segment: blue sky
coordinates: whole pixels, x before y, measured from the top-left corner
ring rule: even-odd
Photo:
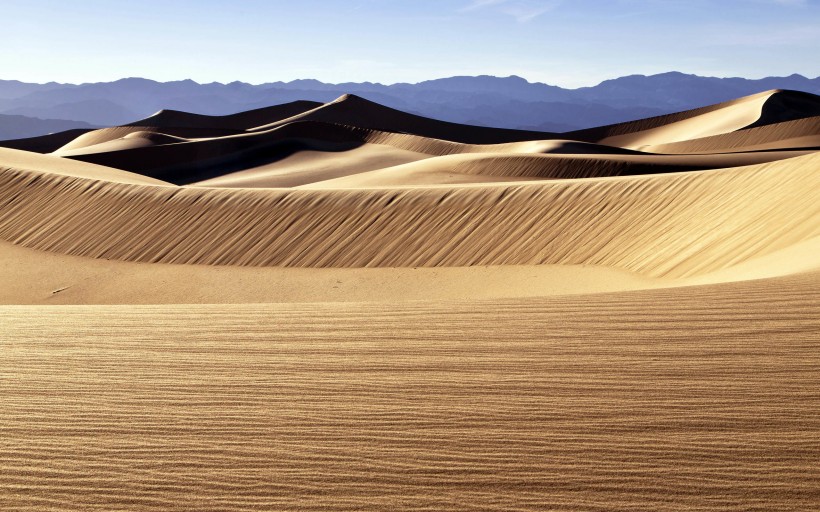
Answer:
[[[820,76],[820,0],[260,0],[228,1],[202,0],[78,1],[4,0],[0,6],[3,19],[3,43],[0,53],[0,78],[30,81],[90,82],[137,76],[159,80],[192,79],[201,82],[238,80],[255,83],[313,77],[324,81],[412,82],[453,75],[519,75],[528,79],[568,87],[591,86],[605,79],[634,73],[651,74],[674,70],[704,75],[757,77],[798,73],[812,77]]]

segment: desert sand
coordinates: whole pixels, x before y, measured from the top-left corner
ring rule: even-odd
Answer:
[[[678,114],[559,134],[459,125],[400,112],[348,94],[330,103],[296,102],[223,117],[164,110],[129,125],[0,142],[0,477],[0,509],[5,510],[762,510],[816,510],[820,505],[820,128],[820,97],[779,89]]]

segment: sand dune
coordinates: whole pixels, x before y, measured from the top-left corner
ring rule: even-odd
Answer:
[[[0,510],[361,510],[814,510],[819,502],[817,465],[820,304],[820,97],[786,91],[770,91],[686,112],[561,135],[464,126],[402,113],[347,94],[332,103],[297,102],[221,117],[166,110],[128,125],[0,143],[0,338],[0,440]]]
[[[408,133],[421,136],[473,144],[485,144],[553,138],[553,133],[493,128],[460,124],[430,119],[396,110],[350,94],[346,94],[334,101],[283,120],[258,126],[252,130],[258,131],[265,130],[291,122],[308,120],[336,124],[348,124],[367,129]]]
[[[820,237],[814,237],[730,267],[684,279],[661,279],[597,265],[514,265],[455,267],[357,268],[303,268],[187,265],[140,263],[72,256],[26,248],[6,242],[0,242],[0,267],[11,277],[0,290],[0,304],[214,304],[352,302],[386,302],[493,299],[590,294],[691,286],[769,278],[820,271],[820,258],[813,257],[820,251]]]
[[[525,176],[534,178],[595,177],[732,167],[804,154],[818,144],[817,99],[809,95],[787,91],[771,91],[711,107],[569,135],[598,141],[546,138],[549,134],[478,128],[473,130],[392,110],[348,95],[325,105],[300,102],[223,117],[205,116],[168,111],[130,125],[87,132],[56,150],[53,154],[137,173],[178,184],[242,188],[312,186],[320,181],[332,186],[392,186],[401,184],[405,174],[407,185],[485,182],[484,174],[492,181],[511,181]],[[634,149],[660,154],[735,152],[734,157],[666,158],[659,167],[657,157]],[[427,162],[392,172],[394,166],[450,155],[470,155]],[[526,170],[510,171],[503,154],[526,166]],[[521,155],[565,155],[565,161],[521,157]],[[606,164],[595,158],[585,166],[577,160],[605,155]],[[264,125],[252,126],[262,120],[275,120]],[[764,155],[759,150],[776,150]],[[431,134],[452,138],[431,138]]]
[[[0,177],[0,190],[6,205],[0,217],[0,238],[24,246],[66,254],[131,261],[228,265],[322,267],[388,267],[557,264],[588,264],[605,265],[654,276],[684,275],[716,269],[820,234],[820,153],[736,169],[613,178],[589,182],[575,180],[505,185],[333,191],[174,188],[91,182],[85,179],[8,169]]]
[[[179,137],[195,138],[216,137],[241,133],[263,122],[274,122],[315,107],[317,102],[298,101],[285,104],[224,116],[209,116],[171,110],[163,110],[149,117],[124,126],[94,130],[78,136],[54,151],[60,154],[69,154],[78,150],[124,138],[133,133],[154,133]]]
[[[0,238],[18,245],[67,255],[156,263],[337,268],[390,267],[459,267],[479,265],[597,265],[650,276],[688,276],[716,271],[815,237],[818,233],[818,154],[810,150],[736,151],[727,154],[679,155],[648,154],[613,146],[561,139],[469,144],[397,132],[409,122],[417,132],[456,127],[388,109],[349,95],[322,106],[301,102],[218,118],[166,111],[131,125],[85,133],[55,153],[106,165],[110,176],[86,172],[86,163],[73,163],[58,174],[11,162],[0,178],[7,206],[0,214]],[[725,104],[653,120],[612,129],[605,140],[637,134],[644,142],[735,130],[685,142],[691,143],[731,136],[745,145],[817,136],[815,117],[785,122],[779,120],[813,112],[812,96],[774,90]],[[219,130],[245,130],[228,136],[188,139],[142,128],[150,124],[158,129]],[[393,132],[341,123],[379,117],[379,124],[395,123]],[[197,184],[197,188],[152,187],[169,182]],[[479,130],[503,138],[512,132]],[[257,121],[282,118],[261,128]],[[71,160],[41,155],[50,162]]]
[[[0,168],[14,172],[31,172],[31,177],[38,176],[48,177],[61,176],[90,180],[88,184],[93,187],[96,181],[102,186],[106,186],[107,182],[122,184],[137,184],[171,186],[171,184],[139,174],[117,169],[84,162],[80,162],[32,152],[4,148],[0,148]],[[25,200],[25,194],[18,199]]]
[[[669,153],[702,153],[711,152],[780,150],[790,148],[808,148],[816,151],[820,146],[820,117],[811,117],[798,120],[772,124],[764,126],[746,129],[736,132],[673,143],[668,143],[652,146],[646,149],[654,152]]]
[[[627,147],[636,147],[670,143],[728,133],[769,124],[820,116],[820,108],[816,96],[796,91],[773,90],[723,103],[678,113],[568,133],[571,138]]]
[[[260,161],[253,164],[242,158],[240,163],[252,166],[245,168],[237,166],[238,170],[217,175],[216,177],[190,183],[192,185],[207,187],[256,188],[269,188],[292,187],[324,182],[328,180],[354,175],[430,158],[430,155],[402,149],[391,146],[365,143],[354,147],[343,145],[336,146],[334,151],[328,150],[329,146],[311,147],[287,154],[272,162]],[[226,166],[217,164],[217,169],[224,170]],[[202,167],[196,169],[202,177]]]
[[[336,161],[335,167],[355,165],[359,153],[368,153],[374,161],[370,169],[426,158],[427,154],[412,150],[412,146],[408,144],[379,145],[368,150],[349,152],[368,144],[369,131],[320,123],[296,123],[257,133],[242,133],[225,136],[179,141],[169,144],[136,143],[128,138],[135,136],[130,127],[123,128],[125,136],[72,149],[69,143],[54,154],[103,165],[110,165],[181,184],[188,184],[214,178],[222,178],[234,172],[267,169],[275,175],[287,170],[293,159],[304,160],[305,153],[312,152],[317,159],[324,157]],[[383,163],[378,157],[379,149],[384,155]],[[404,151],[403,146],[411,147]]]
[[[455,154],[500,152],[504,153],[611,154],[639,154],[622,148],[566,140],[542,140],[484,145],[464,144],[406,134],[401,134],[312,121],[297,121],[263,131],[197,139],[185,139],[157,132],[147,132],[140,127],[118,127],[87,134],[56,151],[56,155],[124,169],[181,184],[191,184],[216,178],[223,182],[234,172],[271,170],[271,180],[266,186],[289,186],[308,183],[302,180],[280,182],[279,178],[291,168],[292,160],[324,159],[335,162],[334,168],[351,167],[361,152],[371,155],[372,164],[366,164],[362,171],[413,161],[423,158]],[[317,174],[314,182],[339,175],[334,171],[333,176],[323,177]],[[384,154],[383,160],[377,157],[379,151]],[[306,153],[313,153],[312,158],[305,158]],[[90,135],[96,137],[91,145]],[[358,150],[363,146],[368,146],[367,150]]]
[[[0,304],[181,304],[319,302],[390,302],[535,297],[634,290],[686,285],[686,281],[670,282],[602,266],[556,265],[406,268],[302,268],[187,265],[139,263],[71,256],[27,248],[0,241],[0,268],[15,278],[0,288]],[[791,267],[766,264],[766,271],[786,274]],[[733,280],[730,275],[721,279]]]
[[[50,153],[56,150],[80,136],[91,131],[90,129],[74,129],[56,133],[26,138],[0,141],[0,147],[15,149],[39,153]]]
[[[673,122],[666,122],[659,126],[620,135],[610,135],[597,142],[609,144],[638,149],[652,145],[682,141],[709,136],[734,132],[751,126],[762,118],[764,106],[776,92],[763,93],[724,104],[721,108],[701,113],[694,116],[681,116]]]
[[[474,153],[432,158],[409,164],[349,175],[308,184],[300,188],[354,188],[471,183],[480,183],[545,179],[588,178],[656,174],[730,167],[769,162],[814,153],[810,151],[774,151],[753,153],[710,155],[647,155],[639,157],[619,155],[565,155],[540,154],[534,155],[499,153],[495,154]]]
[[[295,101],[287,103],[221,116],[211,116],[171,110],[162,110],[147,118],[131,123],[131,126],[144,127],[154,127],[159,129],[174,128],[209,129],[215,129],[244,131],[263,124],[279,121],[321,106],[321,103],[310,101]]]

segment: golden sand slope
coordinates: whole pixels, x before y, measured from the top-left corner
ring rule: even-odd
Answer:
[[[63,255],[0,242],[0,266],[5,278],[0,291],[0,304],[179,304],[329,302],[396,302],[418,300],[456,300],[521,297],[595,293],[687,285],[687,280],[671,281],[651,278],[608,267],[580,265],[554,265],[406,268],[305,268],[185,265],[129,262]],[[795,266],[766,263],[765,269],[775,275],[790,273]],[[760,274],[753,260],[747,263],[753,267],[740,275],[741,280]],[[730,272],[718,278],[727,281],[736,280]],[[798,253],[794,259],[803,260],[804,256]],[[698,276],[709,281],[710,275]]]
[[[330,191],[197,189],[125,185],[8,169],[0,175],[0,238],[27,247],[68,254],[130,261],[265,266],[327,267],[517,265],[554,263],[606,265],[653,276],[682,276],[719,269],[820,234],[820,153],[781,161],[727,170],[618,178],[486,186]]]
[[[306,184],[299,188],[319,188],[323,189],[342,188],[399,187],[411,185],[437,185],[463,183],[485,183],[545,179],[593,178],[668,173],[739,166],[772,161],[814,153],[814,151],[782,151],[751,152],[711,155],[646,155],[564,154],[519,154],[499,153],[495,154],[475,153],[443,156],[370,171],[366,169],[337,178],[327,173],[329,179]],[[206,186],[222,186],[235,184],[232,174],[217,180],[207,181],[195,184]]]
[[[770,99],[773,93],[769,92],[748,97],[725,104],[722,108],[702,113],[696,116],[684,118],[655,127],[621,135],[609,136],[599,141],[601,143],[639,149],[647,146],[682,141],[714,135],[734,132],[752,125],[762,117],[765,102]]]
[[[818,274],[739,284],[572,298],[397,304],[74,307],[1,307],[3,391],[0,395],[0,510],[84,510],[578,510],[639,511],[814,510],[820,502],[820,414],[820,336]]]
[[[720,270],[683,279],[653,278],[609,267],[588,265],[513,265],[458,267],[352,268],[306,268],[187,265],[129,262],[64,255],[17,246],[6,242],[0,242],[0,266],[5,277],[4,286],[0,288],[0,304],[220,304],[320,302],[366,302],[397,303],[407,301],[464,300],[539,297],[678,287],[759,279],[820,271],[820,237],[815,237]]]
[[[815,148],[820,147],[820,116],[772,124],[764,126],[746,129],[742,131],[672,143],[650,146],[648,150],[661,153],[677,153],[741,151],[751,151],[772,150],[788,148]]]
[[[772,90],[730,101],[697,109],[618,124],[566,133],[569,138],[625,147],[636,148],[648,147],[735,132],[769,124],[806,118],[820,115],[820,106],[815,95],[794,91]]]

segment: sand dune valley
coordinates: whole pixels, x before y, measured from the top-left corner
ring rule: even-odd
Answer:
[[[0,510],[197,510],[305,510],[820,511],[820,97],[796,91],[772,90],[723,103],[657,117],[561,134],[463,125],[413,115],[349,94],[327,103],[298,101],[219,117],[167,110],[123,126],[80,129],[0,143]]]

